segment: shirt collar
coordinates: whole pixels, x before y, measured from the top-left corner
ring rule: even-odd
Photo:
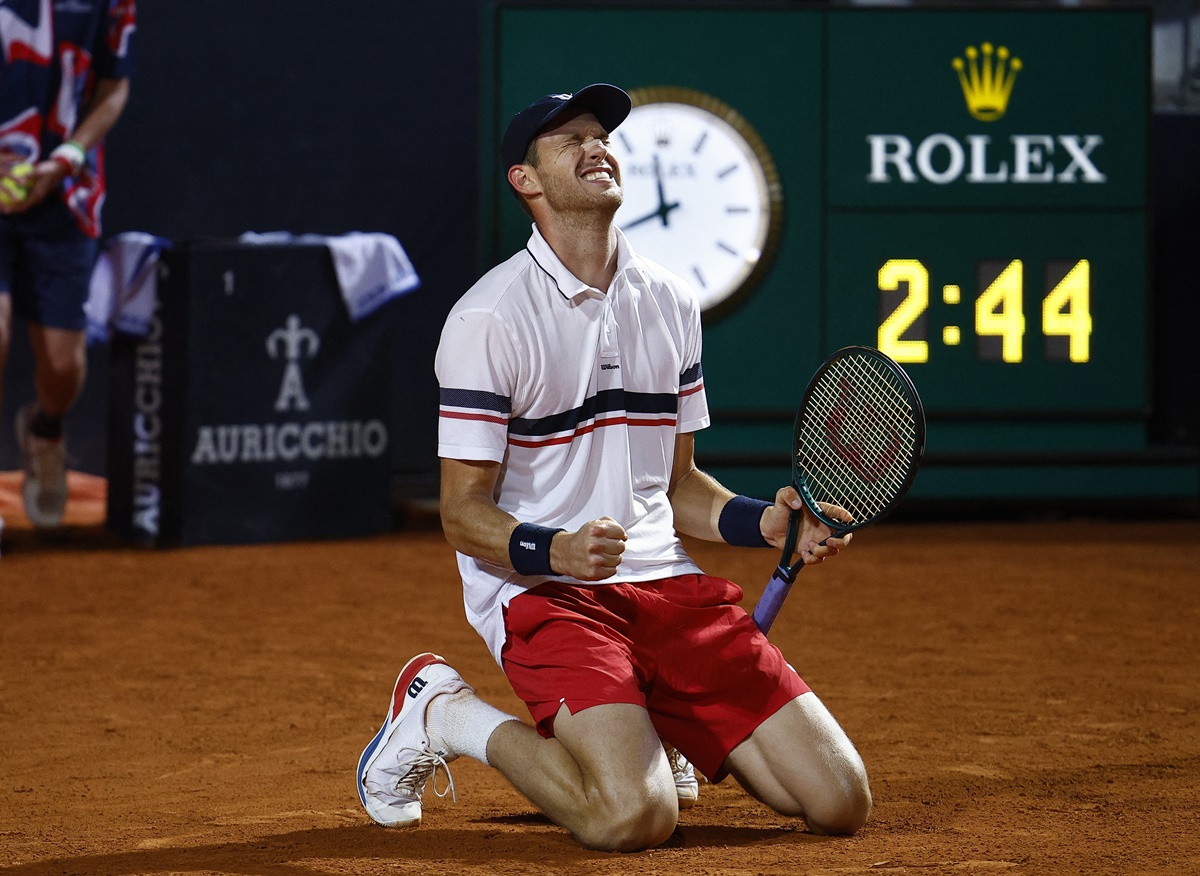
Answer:
[[[643,286],[649,286],[649,281],[643,270],[642,261],[633,249],[623,232],[619,228],[615,231],[617,235],[617,277],[627,273],[629,281],[638,281]]]
[[[603,296],[605,290],[599,290],[579,280],[561,261],[534,224],[526,248],[537,264],[552,280],[563,297],[569,300],[584,294]],[[638,278],[644,280],[636,255],[621,230],[616,228],[617,248],[617,265],[614,279],[629,271]]]

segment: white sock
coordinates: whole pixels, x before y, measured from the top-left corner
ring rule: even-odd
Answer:
[[[467,755],[490,766],[487,756],[487,743],[497,727],[509,721],[520,721],[517,717],[504,713],[482,700],[472,692],[436,696],[429,704],[426,715],[426,729],[432,747],[444,750],[454,756]]]

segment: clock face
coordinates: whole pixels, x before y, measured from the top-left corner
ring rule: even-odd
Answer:
[[[682,88],[651,88],[630,92],[635,104],[629,116],[613,134],[612,147],[621,165],[624,200],[614,219],[637,251],[688,280],[697,292],[707,320],[729,311],[750,291],[766,269],[776,247],[782,215],[782,200],[776,168],[760,138],[737,112],[708,95]]]

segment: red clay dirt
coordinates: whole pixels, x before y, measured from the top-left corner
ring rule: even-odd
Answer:
[[[125,547],[99,525],[95,483],[76,480],[68,526],[54,536],[33,532],[8,500],[0,584],[0,876],[170,874],[286,876],[317,874],[767,874],[1200,874],[1200,520],[1170,520],[1131,524],[1082,519],[1024,523],[887,523],[861,534],[838,560],[804,572],[771,635],[855,739],[871,775],[876,808],[867,827],[854,838],[820,838],[751,800],[731,781],[702,787],[700,800],[664,847],[631,856],[587,851],[537,813],[500,775],[467,758],[453,763],[458,803],[426,793],[425,824],[412,831],[375,827],[359,809],[354,789],[356,757],[379,726],[397,670],[416,651],[437,650],[495,704],[527,716],[464,616],[454,559],[431,515],[416,514],[394,533],[359,540],[149,551]],[[688,542],[705,569],[743,583],[751,606],[777,559],[772,553]]]

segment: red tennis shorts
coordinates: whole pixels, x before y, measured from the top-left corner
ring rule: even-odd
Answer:
[[[524,700],[542,736],[552,738],[554,717],[563,704],[573,713],[601,704],[626,703],[646,707],[657,731],[714,782],[725,776],[723,765],[730,752],[772,714],[810,689],[740,606],[744,591],[731,581],[704,575],[687,575],[655,581],[581,586],[548,581],[512,599],[505,611],[507,638],[501,655],[504,670],[516,694]]]

